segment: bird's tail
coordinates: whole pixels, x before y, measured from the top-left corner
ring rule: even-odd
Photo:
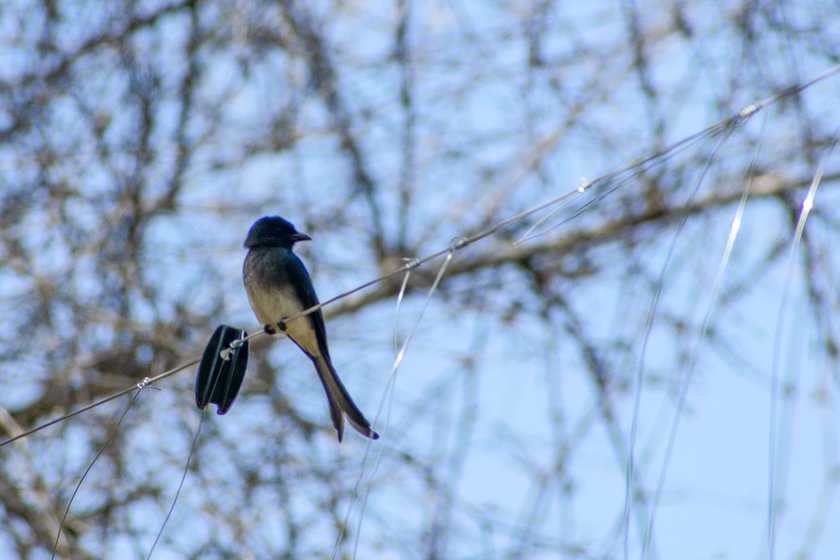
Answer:
[[[337,432],[339,442],[343,437],[344,419],[345,415],[353,428],[363,435],[372,439],[378,439],[379,435],[371,428],[370,424],[353,401],[328,358],[322,357],[313,357],[312,359],[324,388],[328,399],[333,424]]]

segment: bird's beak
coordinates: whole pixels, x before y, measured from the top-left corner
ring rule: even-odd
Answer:
[[[292,240],[296,242],[303,241],[310,241],[311,237],[304,233],[297,232],[291,236]]]

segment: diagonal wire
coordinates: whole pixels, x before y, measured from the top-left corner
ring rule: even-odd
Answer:
[[[369,441],[365,448],[365,452],[362,461],[362,467],[351,494],[351,500],[348,506],[331,554],[331,560],[335,560],[345,529],[349,523],[349,518],[365,473],[367,461],[371,450],[371,441]],[[394,323],[394,352],[398,353],[398,321],[401,304],[408,285],[412,269],[408,269],[405,273],[397,298]],[[373,424],[375,425],[382,408],[382,404],[388,400],[389,406],[386,418],[386,425],[385,430],[381,430],[383,442],[389,425],[391,409],[390,403],[393,398],[393,385],[390,378],[389,378],[374,419]],[[411,259],[406,263],[416,262],[416,259]]]
[[[398,336],[399,316],[402,302],[405,294],[412,269],[410,267],[406,272],[403,278],[397,298],[394,321],[394,331],[393,342],[394,352],[396,353],[399,347]],[[416,263],[417,259],[407,259],[407,264]]]
[[[69,419],[87,411],[107,403],[129,393],[137,388],[142,389],[144,385],[149,385],[172,375],[190,367],[198,363],[200,359],[193,360],[150,378],[144,378],[142,381],[116,393],[94,402],[72,412],[57,418],[51,420],[32,429],[20,433],[0,443],[0,448],[33,434],[44,429]]]
[[[150,560],[157,545],[172,514],[179,497],[185,481],[196,447],[206,415],[205,413],[207,409],[206,408],[201,411],[199,424],[193,439],[185,466],[176,492],[168,511],[152,545],[147,556],[147,560]]]
[[[452,242],[450,251],[440,268],[427,294],[422,307],[410,330],[398,352],[392,365],[390,375],[373,421],[375,426],[381,414],[385,403],[388,403],[385,424],[381,432],[383,441],[390,426],[393,397],[396,381],[396,375],[406,353],[408,346],[416,333],[422,318],[426,311],[433,295],[444,275],[456,251],[464,239],[458,239]],[[353,489],[352,498],[349,504],[332,552],[331,559],[336,559],[345,528],[349,523],[349,518],[364,477],[367,463],[372,447],[372,440],[368,440],[362,463],[362,467]],[[371,489],[369,485],[365,492],[360,510],[360,518],[354,542],[353,558],[356,558],[363,519]],[[401,286],[400,292],[397,299],[397,313],[404,295],[410,272],[407,271]],[[380,446],[372,471],[371,478],[375,475],[379,467],[384,451],[384,446]],[[407,264],[417,263],[415,259]]]
[[[131,399],[119,418],[116,424],[107,437],[105,441],[85,470],[74,489],[65,510],[61,520],[54,544],[51,556],[51,560],[55,558],[63,528],[73,502],[82,484],[96,462],[115,436],[126,416],[133,406],[140,394],[148,385],[150,378],[145,378],[142,382],[137,384],[137,391]]]
[[[797,221],[788,257],[787,272],[782,294],[776,328],[772,361],[769,421],[769,448],[767,534],[768,558],[772,560],[775,556],[776,532],[776,513],[777,443],[779,428],[778,412],[780,363],[781,346],[794,270],[794,264],[800,242],[804,232],[805,224],[812,209],[816,193],[823,176],[825,160],[836,145],[840,128],[835,133],[832,141],[821,158],[802,205]]]
[[[727,131],[751,118],[757,113],[767,107],[796,94],[820,82],[840,73],[840,64],[828,69],[810,80],[793,85],[765,99],[749,105],[734,114],[719,121],[664,148],[599,177],[572,190],[509,217],[474,235],[460,238],[460,244],[453,249],[456,251],[492,235],[504,227],[559,204],[565,203],[579,195],[582,189],[587,190],[595,186],[613,179],[635,169],[643,167],[703,138],[711,137],[723,132]],[[452,246],[409,263],[389,273],[369,281],[286,318],[287,322],[312,313],[326,306],[355,293],[446,255],[453,250]],[[258,332],[248,338],[258,336],[262,333]]]
[[[745,107],[738,112],[711,125],[668,146],[563,194],[507,218],[471,236],[461,238],[458,246],[444,249],[420,259],[416,259],[393,271],[364,283],[282,320],[286,322],[305,316],[346,297],[399,275],[479,241],[494,234],[502,228],[560,204],[564,204],[578,196],[583,191],[650,164],[701,139],[729,130],[747,120],[765,108],[802,91],[840,73],[840,63],[824,71],[808,81],[795,84],[769,97]],[[120,397],[132,391],[137,385],[133,385],[126,389],[83,407],[69,414],[53,419],[32,429],[0,442],[1,447]],[[189,362],[152,378],[153,383],[198,363],[201,359],[197,358]],[[264,335],[265,331],[257,330],[246,337],[231,344],[236,345]]]
[[[629,437],[625,489],[625,519],[629,521],[629,506],[632,495],[631,491],[634,467],[634,454],[641,404],[641,398],[648,341],[651,333],[659,301],[663,288],[664,280],[671,262],[676,246],[689,217],[689,212],[684,212],[670,245],[659,275],[645,326],[637,373],[633,412]],[[719,150],[734,131],[734,127],[728,129],[715,145],[702,171],[698,177],[686,202],[686,207],[693,201],[707,173],[715,159]],[[670,456],[670,452],[666,452],[666,462],[662,470],[649,517],[647,528],[644,533],[641,558],[645,557],[651,540],[656,508],[664,479],[664,474],[667,469],[667,460]],[[628,533],[625,527],[624,546],[625,559],[628,554]],[[674,426],[678,423],[679,415],[672,425],[671,438],[675,436]]]
[[[414,322],[411,329],[404,342],[392,365],[390,376],[386,388],[390,386],[390,394],[388,398],[384,395],[376,415],[375,422],[379,415],[385,398],[387,398],[388,406],[383,434],[387,431],[390,426],[391,415],[397,372],[404,358],[409,345],[417,331],[430,302],[453,257],[455,249],[453,248],[447,255],[439,270],[435,279],[427,294],[420,312]],[[366,489],[359,512],[359,521],[355,536],[352,559],[357,559],[359,542],[366,510],[370,494],[372,490],[372,484],[369,484]],[[376,475],[384,454],[385,446],[379,446],[377,456],[370,477],[372,481]],[[460,240],[453,242],[454,247]],[[372,439],[368,443],[369,448],[372,443]]]
[[[576,190],[574,196],[572,196],[555,205],[549,212],[538,220],[527,229],[513,245],[518,245],[538,236],[538,234],[532,235],[530,234],[565,206],[565,204],[571,202],[577,195],[582,194],[594,184],[582,178],[581,184]]]
[[[740,231],[743,216],[751,188],[760,150],[767,119],[765,115],[759,134],[759,140],[754,151],[752,160],[747,172],[748,178],[730,227],[730,231],[712,290],[711,300],[698,337],[689,369],[689,377],[694,370],[699,354],[699,345],[708,328],[712,313],[716,305],[719,291],[737,236]],[[624,535],[623,552],[625,560],[629,555],[630,503],[633,497],[634,475],[634,465],[633,461],[635,444],[638,426],[638,412],[640,407],[641,387],[643,373],[640,368],[635,400],[634,413],[631,430],[625,486]],[[647,321],[652,321],[653,307]],[[657,294],[654,300],[659,300]]]

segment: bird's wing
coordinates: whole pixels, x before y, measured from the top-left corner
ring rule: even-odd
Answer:
[[[289,252],[288,257],[284,260],[285,272],[289,282],[293,288],[303,310],[313,307],[319,303],[318,298],[313,286],[308,272],[302,261],[293,253]],[[308,315],[311,325],[315,331],[319,352],[329,360],[329,353],[326,335],[325,324],[322,311],[318,310]]]
[[[349,394],[332,365],[327,342],[325,323],[321,308],[309,315],[317,339],[320,356],[309,355],[315,365],[329,401],[333,423],[338,433],[339,442],[343,435],[343,412],[347,417],[354,428],[367,437],[378,439],[378,434],[370,428],[370,424],[356,405]],[[291,252],[286,262],[286,272],[289,279],[304,310],[320,303],[318,299],[307,270],[301,260]]]

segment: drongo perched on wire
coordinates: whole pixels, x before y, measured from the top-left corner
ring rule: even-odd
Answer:
[[[255,221],[248,234],[243,247],[250,249],[243,264],[243,280],[250,304],[257,318],[265,327],[266,332],[273,335],[284,333],[307,355],[314,364],[328,399],[332,421],[340,441],[342,441],[345,417],[356,430],[365,436],[374,439],[379,437],[353,401],[332,365],[328,347],[324,318],[320,309],[307,315],[285,322],[289,318],[319,303],[308,272],[303,263],[292,251],[295,242],[311,239],[308,235],[298,232],[292,224],[279,216],[268,216]]]

